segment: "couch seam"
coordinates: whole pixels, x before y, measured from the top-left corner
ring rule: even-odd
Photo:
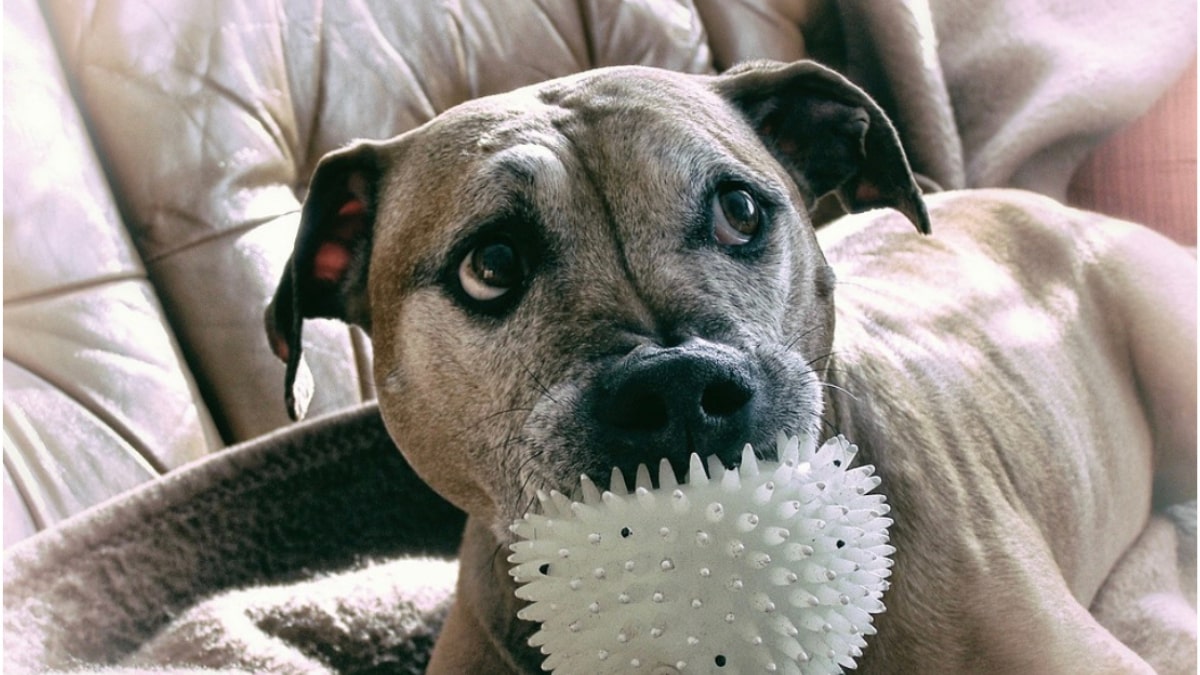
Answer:
[[[66,386],[39,369],[13,356],[6,351],[3,356],[5,361],[19,367],[34,377],[52,387],[78,405],[104,425],[110,429],[140,457],[154,473],[161,476],[170,470],[150,451],[149,446],[127,425],[120,421],[115,415],[109,414],[93,400],[81,395],[80,391]]]
[[[150,281],[144,272],[122,272],[93,277],[88,279],[61,285],[16,296],[4,298],[3,303],[6,310],[10,306],[21,307],[44,301],[51,300],[109,285],[132,281],[137,282],[143,282],[150,286]]]
[[[10,439],[6,429],[4,433],[4,448],[2,460],[3,467],[9,478],[37,532],[47,529],[51,525],[47,521],[43,509],[39,507],[41,500],[36,499],[26,483],[25,477],[21,471],[14,467],[12,457],[13,451],[9,451]]]

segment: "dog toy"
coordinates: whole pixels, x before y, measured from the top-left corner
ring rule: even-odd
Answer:
[[[685,481],[679,485],[667,460],[660,463],[656,490],[647,466],[639,465],[632,494],[619,470],[614,469],[609,491],[601,492],[587,476],[581,477],[582,501],[573,501],[559,492],[539,493],[540,513],[528,513],[510,527],[519,539],[510,546],[517,597],[530,602],[517,615],[541,625],[528,642],[547,655],[541,667],[560,673],[632,672],[659,675],[680,672],[747,673],[835,673],[853,667],[874,630],[872,616],[882,611],[894,550],[888,543],[889,508],[883,495],[871,493],[881,482],[870,465],[849,468],[858,448],[839,436],[820,445],[778,435],[778,462],[759,460],[747,444],[738,467],[726,470],[714,455],[705,462],[693,454]]]

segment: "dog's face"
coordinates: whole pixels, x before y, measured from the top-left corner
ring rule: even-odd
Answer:
[[[382,143],[362,143],[325,158],[314,177],[293,259],[267,317],[274,344],[294,373],[303,318],[329,315],[362,325],[372,336],[380,407],[388,428],[414,468],[447,499],[490,524],[503,542],[509,523],[531,507],[536,489],[571,492],[583,472],[603,484],[615,466],[631,478],[636,465],[667,459],[680,471],[693,451],[732,463],[746,442],[770,452],[777,431],[817,433],[822,409],[821,369],[832,345],[834,277],[821,255],[807,213],[816,197],[835,190],[849,208],[894,205],[927,230],[925,212],[893,131],[877,107],[858,89],[818,66],[803,63],[754,65],[722,77],[685,76],[644,68],[605,69],[465,104],[410,133]]]

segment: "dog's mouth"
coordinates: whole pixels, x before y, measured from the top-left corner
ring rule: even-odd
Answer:
[[[758,459],[775,460],[775,440],[778,434],[816,436],[820,431],[822,403],[820,378],[811,364],[793,352],[767,348],[739,351],[723,346],[704,345],[699,350],[652,350],[596,370],[589,378],[576,378],[545,390],[524,424],[520,470],[509,477],[512,509],[500,516],[503,528],[536,506],[538,491],[548,495],[551,489],[577,501],[581,496],[580,477],[585,474],[599,490],[611,490],[619,480],[626,492],[635,490],[639,471],[649,474],[652,486],[658,488],[657,478],[665,462],[678,483],[688,474],[692,454],[730,469],[739,465],[743,449],[749,443]]]

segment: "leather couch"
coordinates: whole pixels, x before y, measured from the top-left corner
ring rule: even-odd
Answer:
[[[321,155],[355,138],[394,136],[467,99],[598,66],[636,62],[690,72],[716,72],[744,58],[817,58],[850,74],[895,112],[918,171],[942,187],[1021,182],[1022,170],[993,179],[972,173],[972,133],[956,99],[980,73],[966,68],[920,73],[946,83],[931,100],[947,107],[960,161],[946,165],[921,148],[921,133],[906,120],[896,74],[863,64],[879,61],[879,36],[894,28],[857,20],[867,2],[816,0],[722,0],[389,2],[382,0],[183,0],[10,0],[4,4],[4,542],[8,544],[196,459],[289,424],[282,402],[283,367],[267,349],[261,317],[291,247],[307,179]],[[1187,244],[1195,241],[1195,66],[1129,141],[1119,135],[1108,142],[1110,160],[1090,160],[1068,194],[1079,203],[1154,222]],[[370,340],[338,323],[306,326],[306,352],[317,386],[310,416],[353,407],[372,398]],[[1147,109],[1195,56],[1172,61],[1149,96],[1073,134],[1056,197],[1090,148]],[[958,50],[972,38],[955,33],[950,0],[925,3],[942,41],[919,49]],[[1144,214],[1119,195],[1144,196],[1146,162],[1160,162],[1152,188],[1169,193]],[[1182,142],[1145,141],[1190,132]]]

